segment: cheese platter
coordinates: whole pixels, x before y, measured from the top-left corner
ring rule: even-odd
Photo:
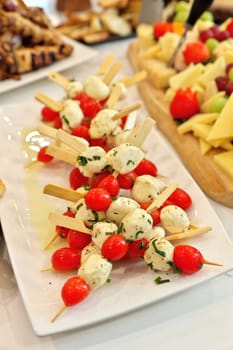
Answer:
[[[178,54],[174,66],[168,67],[169,58],[176,47],[179,37],[182,33],[182,24],[175,24],[174,28],[179,28],[179,36],[175,30],[167,29],[168,33],[163,34],[159,38],[155,38],[157,27],[143,24],[138,27],[136,40],[129,45],[128,52],[128,57],[135,71],[143,69],[147,71],[148,79],[138,84],[138,90],[150,114],[156,121],[158,127],[174,148],[188,170],[208,197],[228,207],[233,207],[233,197],[232,154],[232,137],[231,133],[232,125],[232,120],[230,111],[233,98],[231,91],[226,92],[217,88],[217,80],[224,77],[227,65],[229,68],[233,61],[231,56],[232,38],[228,36],[227,40],[217,41],[217,46],[209,61],[186,64],[182,55],[186,44],[196,45],[201,35],[209,33],[211,26],[216,30],[217,26],[209,21],[199,21],[187,35],[186,41]],[[175,118],[172,114],[172,103],[175,99],[176,94],[182,90],[192,90],[197,98],[198,108],[191,118]],[[221,111],[214,110],[213,105],[219,99],[226,104],[225,108],[221,107]],[[222,35],[229,23],[230,19],[218,28]],[[181,114],[185,107],[179,100],[178,106]],[[215,118],[214,122],[206,121],[206,118]],[[229,142],[226,150],[223,140]],[[221,49],[227,45],[227,56],[225,56],[226,51]],[[160,22],[160,28],[166,22]],[[204,150],[207,144],[209,148]]]

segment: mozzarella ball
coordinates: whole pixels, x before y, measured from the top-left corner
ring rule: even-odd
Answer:
[[[82,249],[81,254],[81,265],[93,254],[101,254],[101,252],[100,248],[96,246],[93,242],[92,242],[87,245],[87,246]]]
[[[106,160],[106,153],[103,148],[102,148],[98,146],[92,146],[94,147],[90,147],[85,151],[79,154],[77,166],[82,174],[87,177],[91,177],[93,174],[101,172],[106,165],[107,165]]]
[[[163,238],[157,238],[150,240],[146,250],[144,254],[144,259],[148,266],[149,265],[153,270],[158,271],[162,271],[166,272],[167,271],[171,268],[171,264],[173,260],[173,256],[174,248],[172,244],[170,242]]]
[[[115,223],[103,222],[99,222],[95,224],[94,223],[92,234],[92,241],[100,248],[101,248],[104,242],[109,236],[117,233],[118,229],[117,225],[113,224]]]
[[[86,206],[84,198],[81,198],[76,204],[76,217],[82,218],[86,226],[91,227],[97,222],[105,219],[105,212],[101,211],[94,211],[90,209]]]
[[[121,144],[125,143],[128,137],[131,132],[131,130],[124,130],[114,136],[114,142],[115,146],[119,146]]]
[[[111,134],[118,125],[119,124],[119,120],[113,120],[112,118],[117,112],[116,110],[110,109],[104,109],[100,111],[99,111],[95,117],[95,118],[91,120],[91,123],[89,131],[91,138],[95,139],[99,138],[104,137]]]
[[[118,225],[119,225],[124,217],[129,213],[137,208],[139,208],[139,204],[135,201],[130,198],[122,197],[117,197],[116,199],[112,201],[107,211],[106,212],[106,217],[111,221],[112,221]]]
[[[158,226],[154,226],[151,231],[149,231],[145,236],[145,240],[146,238],[149,242],[152,239],[157,238],[161,238],[165,237],[165,231],[162,227]]]
[[[151,231],[152,227],[153,221],[149,213],[141,208],[137,208],[126,215],[121,222],[120,226],[118,227],[121,227],[121,232],[127,240],[137,240],[143,238],[147,233]]]
[[[134,184],[131,192],[132,198],[139,202],[140,203],[148,202],[152,202],[156,197],[158,197],[165,187],[164,183],[158,179],[150,175],[142,175],[137,177]]]
[[[86,281],[92,290],[99,288],[105,284],[109,277],[112,269],[112,265],[109,261],[98,254],[93,254],[88,257],[80,267],[78,271],[78,275]]]
[[[77,81],[73,81],[69,83],[65,89],[66,93],[68,97],[68,98],[72,99],[76,96],[83,91],[83,86],[81,82]]]
[[[108,152],[106,156],[107,160],[107,163],[112,166],[113,169],[117,171],[121,174],[124,174],[134,170],[144,157],[143,153],[139,148],[128,143],[125,143],[115,147]]]
[[[87,95],[93,98],[98,101],[103,100],[108,97],[110,92],[110,88],[106,85],[100,77],[96,76],[90,76],[85,80],[84,85],[84,89]]]
[[[66,99],[63,104],[63,108],[61,112],[60,111],[60,115],[62,122],[62,128],[67,131],[74,128],[79,125],[80,125],[81,121],[82,120],[84,116],[81,108],[80,107],[78,102],[77,101]]]
[[[185,231],[189,228],[190,222],[188,217],[185,211],[181,208],[175,205],[170,205],[163,208],[160,213],[161,224],[164,229],[170,233],[177,233]]]

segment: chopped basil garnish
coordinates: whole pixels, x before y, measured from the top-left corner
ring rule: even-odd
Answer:
[[[134,165],[136,163],[134,161],[130,160],[129,160],[127,161],[127,165],[132,164]]]
[[[157,239],[156,239],[152,241],[152,244],[154,248],[155,252],[156,252],[163,257],[166,257],[166,253],[165,252],[158,249],[156,245],[156,243]]]
[[[85,166],[88,162],[87,158],[83,156],[79,156],[78,159],[78,164],[81,166]]]
[[[137,231],[135,235],[135,236],[137,239],[139,235],[144,233],[142,230],[141,231]]]
[[[67,125],[69,126],[69,121],[63,114],[62,118]]]
[[[83,205],[83,203],[79,203],[81,204],[77,205],[76,210],[78,211]]]
[[[106,281],[106,283],[110,283],[111,282],[111,278],[108,278]]]
[[[168,279],[162,279],[159,275],[154,281],[155,283],[159,285],[162,284],[170,282],[170,280]]]
[[[124,224],[122,223],[121,223],[118,228],[117,233],[121,233],[125,232]]]

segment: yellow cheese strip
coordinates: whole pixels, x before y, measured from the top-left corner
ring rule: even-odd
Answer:
[[[215,81],[213,81],[209,83],[205,90],[204,95],[204,100],[205,102],[210,99],[210,98],[218,93],[217,85],[216,85]]]
[[[221,139],[226,139],[228,138],[233,139],[233,95],[232,93],[228,100],[221,112],[212,129],[208,137],[208,141],[212,140]]]
[[[197,123],[209,124],[213,122],[218,118],[218,114],[216,113],[200,113],[202,114],[197,114],[180,125],[177,129],[178,133],[182,134],[184,133],[192,130],[192,126]]]
[[[65,149],[61,149],[61,148],[55,145],[51,145],[47,147],[46,154],[48,154],[52,156],[57,159],[73,165],[77,163],[77,153],[74,152],[70,150]]]
[[[197,64],[195,65],[191,65],[180,73],[177,74],[169,79],[169,83],[170,87],[176,90],[181,87],[183,88],[190,87],[191,87],[197,84],[197,82],[204,70],[204,66],[201,64]]]
[[[224,57],[219,57],[214,63],[207,65],[205,70],[204,75],[203,73],[199,79],[199,81],[202,85],[203,84],[206,88],[210,82],[214,80],[215,80],[216,77],[224,75],[225,73],[226,64],[225,63]]]
[[[165,239],[170,241],[175,240],[189,238],[197,236],[211,231],[212,229],[212,227],[208,226],[206,227],[200,227],[193,229],[188,230],[177,234],[167,235],[165,238]]]
[[[136,125],[136,126],[131,132],[127,138],[125,142],[128,143],[129,143],[139,148],[142,146],[146,138],[151,131],[154,125],[155,125],[155,121],[151,118],[147,117],[143,122],[143,123]]]
[[[56,139],[57,133],[58,130],[45,124],[42,123],[37,126],[37,129],[41,135],[47,136],[52,138],[55,139]]]
[[[221,147],[222,144],[224,144],[230,140],[228,139],[221,139],[210,141],[212,140],[208,140],[208,136],[212,128],[212,126],[206,124],[196,123],[194,125],[193,123],[192,129],[194,133],[194,135],[201,138],[205,140],[211,145],[216,148],[219,147]]]
[[[199,143],[202,156],[203,155],[205,155],[212,147],[210,144],[203,139],[201,138],[199,138]]]
[[[81,191],[76,191],[72,189],[62,187],[57,185],[51,184],[46,184],[43,190],[44,195],[45,194],[47,194],[57,198],[64,199],[68,201],[75,202],[84,197],[84,193]]]
[[[73,136],[70,134],[61,129],[60,128],[57,132],[57,139],[65,144],[71,148],[76,152],[79,153],[87,151],[89,143],[85,139],[78,137]]]
[[[214,160],[218,166],[230,176],[233,178],[233,150],[230,151],[221,153],[214,156]]]
[[[177,187],[178,189],[178,184],[174,183],[170,183],[165,189],[150,205],[147,209],[148,212],[150,212],[160,207],[168,198],[175,190]]]

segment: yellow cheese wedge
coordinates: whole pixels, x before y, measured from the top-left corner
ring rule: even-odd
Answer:
[[[207,124],[195,123],[194,125],[193,123],[192,129],[194,133],[194,135],[203,139],[206,140],[207,137],[211,129],[211,126]]]
[[[177,74],[169,80],[169,83],[170,87],[176,90],[181,87],[183,88],[190,87],[197,84],[197,82],[204,70],[204,66],[201,64],[197,64],[195,65],[191,65],[187,68],[181,72]]]
[[[146,49],[154,45],[155,43],[155,41],[153,37],[153,26],[149,24],[145,24],[141,23],[137,28],[137,34],[139,46],[142,49]]]
[[[192,130],[192,126],[197,123],[208,124],[210,124],[217,120],[218,116],[218,114],[216,113],[200,113],[202,114],[197,114],[180,125],[177,129],[178,133],[182,134],[188,132]]]
[[[216,77],[221,76],[225,74],[225,70],[226,66],[225,61],[223,57],[219,57],[215,62],[210,64],[206,66],[206,69],[199,79],[199,82],[206,87],[207,87],[209,83],[215,79]]]
[[[202,156],[203,155],[205,155],[212,147],[210,144],[201,138],[199,138],[199,143]]]
[[[217,165],[229,175],[233,178],[233,150],[231,151],[229,151],[218,154],[213,157],[213,158]]]
[[[206,101],[202,104],[200,108],[203,113],[209,113],[210,107],[213,102],[217,99],[225,96],[225,92],[223,91],[221,91],[217,93],[211,97]]]
[[[204,102],[205,102],[210,99],[210,98],[218,93],[217,85],[216,85],[215,81],[213,81],[209,83],[205,90],[204,95]]]
[[[148,74],[148,79],[150,80],[154,87],[159,89],[164,88],[168,86],[168,82],[171,76],[175,75],[175,70],[171,68],[168,68],[165,63],[158,60],[153,59],[149,59],[147,60],[143,60],[141,66],[142,64],[142,68],[146,70]]]
[[[232,93],[228,100],[211,130],[207,140],[208,141],[220,139],[233,139],[233,95]]]

